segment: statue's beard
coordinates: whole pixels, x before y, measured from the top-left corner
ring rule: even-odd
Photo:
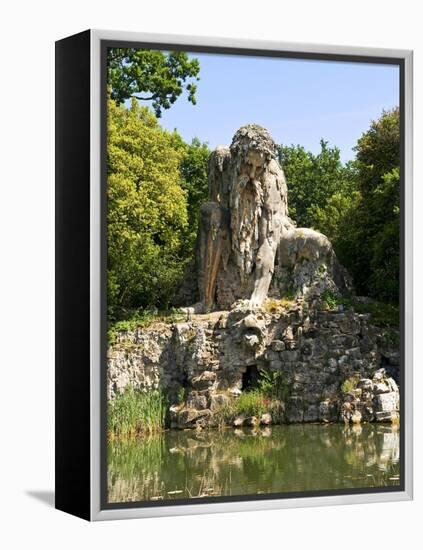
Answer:
[[[260,179],[254,179],[244,173],[237,178],[235,189],[231,190],[233,199],[232,203],[231,222],[232,248],[235,253],[236,262],[240,271],[241,277],[251,274],[254,268],[257,251],[259,247],[259,224],[262,213],[263,197],[263,187]]]

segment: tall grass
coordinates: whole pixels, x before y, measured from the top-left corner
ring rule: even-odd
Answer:
[[[108,403],[108,429],[109,437],[113,437],[128,438],[143,434],[151,434],[162,430],[165,426],[167,406],[167,400],[165,394],[160,390],[142,391],[131,388],[127,388],[124,392]]]
[[[257,387],[243,392],[240,396],[234,399],[215,412],[215,419],[218,426],[222,427],[228,424],[232,424],[236,417],[241,416],[247,418],[255,416],[259,418],[265,413],[270,413],[274,424],[284,422],[284,404],[289,396],[289,388],[280,371],[270,372],[262,370],[260,376]]]
[[[234,401],[233,408],[233,413],[236,415],[243,415],[247,417],[255,416],[260,417],[263,413],[267,412],[269,404],[269,400],[262,391],[258,390],[251,390],[242,394]]]
[[[215,418],[216,424],[220,429],[227,425],[231,425],[236,418],[242,416],[246,418],[256,417],[260,418],[263,413],[270,413],[274,423],[282,423],[284,419],[284,404],[278,399],[267,396],[259,389],[246,392],[241,395],[215,412]]]
[[[281,371],[276,371],[272,372],[261,370],[260,373],[260,378],[258,382],[258,387],[261,392],[266,396],[273,399],[279,399],[285,401],[288,397],[289,389],[286,381]]]

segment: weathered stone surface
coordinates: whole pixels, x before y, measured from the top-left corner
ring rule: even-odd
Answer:
[[[389,391],[394,392],[398,392],[399,390],[398,386],[394,379],[390,377],[390,378],[387,379],[387,383],[389,387]]]
[[[384,383],[380,382],[373,385],[373,392],[376,394],[380,394],[387,393],[390,391],[390,387],[387,383],[383,382]]]
[[[384,368],[380,368],[374,373],[373,378],[373,382],[375,383],[383,381],[386,375],[386,371]]]
[[[330,242],[326,236],[311,229],[291,227],[283,234],[279,243],[278,256],[278,265],[275,271],[276,276],[274,282],[272,296],[276,290],[283,294],[292,289],[297,295],[310,296],[319,296],[326,290],[331,290],[336,293],[348,290],[351,286],[350,278],[344,268],[339,264]]]
[[[192,378],[192,386],[200,390],[209,389],[214,383],[216,379],[216,372],[204,371],[198,376]]]
[[[376,421],[379,422],[398,422],[399,418],[399,412],[397,411],[379,411],[375,413]]]
[[[281,340],[275,340],[271,342],[271,349],[276,352],[284,351],[285,349],[285,343]]]
[[[107,375],[108,379],[108,395],[109,399],[122,392],[127,387],[132,387],[136,389],[156,389],[163,383],[170,388],[178,386],[180,374],[177,369],[171,372],[166,367],[170,358],[170,343],[172,339],[172,328],[165,325],[158,327],[153,327],[147,332],[139,329],[123,334],[115,346],[109,348],[107,361],[108,365]]]
[[[210,397],[210,408],[212,412],[216,412],[217,411],[223,407],[229,404],[231,400],[229,396],[225,394],[212,394]]]
[[[285,362],[294,362],[298,360],[299,358],[299,352],[295,350],[294,350],[289,351],[287,350],[280,353],[281,360]]]
[[[260,419],[255,416],[253,416],[246,419],[246,424],[251,427],[256,427],[260,425]]]
[[[363,378],[364,379],[360,379],[357,385],[357,388],[359,388],[365,391],[372,391],[373,387],[373,383],[371,379]]]
[[[379,329],[371,324],[371,318],[351,312],[336,313],[308,310],[307,315],[299,308],[273,313],[241,305],[228,312],[203,315],[195,314],[191,321],[172,325],[159,324],[120,335],[116,344],[109,349],[108,390],[111,399],[129,386],[140,389],[165,388],[170,400],[172,425],[179,428],[213,426],[213,417],[219,409],[228,405],[259,380],[261,372],[280,373],[281,395],[285,413],[278,419],[290,422],[338,421],[353,422],[358,421],[360,412],[362,422],[379,421],[394,421],[399,411],[399,391],[397,382],[388,375],[389,365],[379,351],[379,342],[385,329]],[[372,341],[371,351],[365,351],[353,342],[361,340],[363,334]],[[256,348],[246,345],[245,334],[258,334],[259,344]],[[361,325],[360,334],[356,334],[356,323]],[[180,403],[181,388],[185,401]],[[291,349],[284,349],[280,342]],[[351,332],[345,332],[347,326]]]
[[[338,420],[339,413],[338,410],[338,406],[337,402],[333,402],[328,399],[319,403],[319,416],[318,420],[322,422],[334,422]]]
[[[351,417],[351,422],[355,424],[357,424],[361,423],[362,419],[362,415],[360,411],[356,409],[352,414]]]
[[[399,397],[398,392],[390,392],[388,393],[380,394],[375,397],[375,408],[376,412],[386,412],[397,411],[399,406],[398,399]]]
[[[199,410],[206,409],[207,407],[207,399],[206,395],[193,391],[194,392],[190,392],[186,400],[186,406],[190,409],[195,409]]]
[[[276,371],[281,370],[283,367],[284,363],[280,360],[271,360],[269,365],[271,370]]]
[[[235,134],[230,147],[219,147],[212,153],[209,163],[209,201],[202,206],[200,212],[200,228],[197,247],[198,289],[201,303],[206,311],[216,308],[229,309],[238,299],[248,299],[252,307],[261,306],[269,293],[277,297],[293,291],[298,295],[320,295],[327,289],[342,292],[351,286],[348,275],[338,262],[330,242],[325,236],[311,229],[295,227],[295,223],[288,217],[287,185],[283,171],[277,160],[277,146],[267,130],[255,124],[250,124],[239,129]],[[256,340],[254,336],[250,338],[252,346]]]
[[[241,416],[236,417],[233,422],[234,427],[240,427],[244,425],[246,419],[245,418],[243,415],[239,415]]]
[[[211,416],[211,410],[204,410],[200,411],[193,409],[186,409],[186,408],[176,412],[175,418],[172,423],[171,427],[182,429],[192,428],[197,427],[206,427]]]
[[[303,401],[301,397],[295,396],[291,396],[288,401],[286,412],[286,418],[289,423],[294,423],[303,422],[304,416]]]
[[[372,379],[368,378],[363,378],[358,380],[356,388],[351,389],[351,391],[343,394],[343,402],[340,412],[340,419],[346,422],[358,423],[362,421],[395,422],[399,416],[399,392],[397,384],[393,379],[388,377],[384,368],[375,370]],[[350,378],[349,385],[353,384],[354,378]]]
[[[306,422],[315,422],[319,420],[319,406],[312,404],[313,405],[308,405],[305,409],[303,415],[303,421]]]
[[[265,413],[261,415],[260,420],[260,424],[265,425],[270,425],[272,422],[272,417],[269,413]]]

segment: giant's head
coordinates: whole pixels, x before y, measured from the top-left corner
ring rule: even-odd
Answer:
[[[251,178],[257,177],[271,160],[277,159],[277,147],[269,132],[264,128],[256,124],[248,124],[240,128],[234,135],[230,149],[232,159],[236,160],[237,170],[246,171]]]

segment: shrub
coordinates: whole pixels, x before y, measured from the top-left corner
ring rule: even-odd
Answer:
[[[326,307],[324,308],[330,310],[328,311],[333,311],[337,309],[337,307],[340,302],[338,295],[332,290],[330,289],[326,289],[322,294],[321,298],[324,306]]]
[[[263,309],[268,313],[278,313],[295,305],[295,301],[291,295],[290,297],[286,297],[279,299],[271,298],[267,298],[263,305]]]
[[[364,304],[361,304],[357,302],[353,302],[353,306],[356,312],[361,313],[368,313],[372,316],[372,321],[377,324],[391,326],[399,326],[399,307],[395,305],[380,302],[376,302]]]
[[[264,395],[270,398],[273,398],[285,400],[287,396],[287,392],[288,390],[287,385],[283,378],[283,373],[280,371],[268,372],[270,371],[260,370],[259,388]]]
[[[356,389],[359,380],[359,376],[355,375],[347,379],[342,383],[341,388],[342,392],[345,393],[349,393]]]

